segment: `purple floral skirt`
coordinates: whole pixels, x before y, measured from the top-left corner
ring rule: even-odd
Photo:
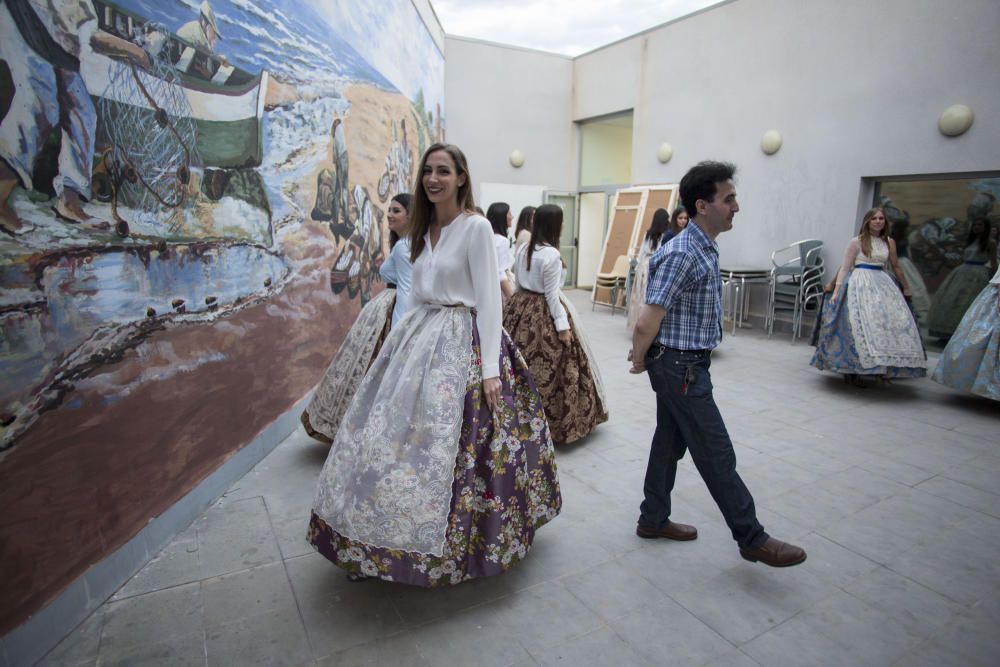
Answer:
[[[427,587],[455,584],[473,578],[492,576],[507,571],[527,555],[537,529],[559,514],[561,497],[556,471],[554,451],[541,400],[525,362],[505,332],[502,337],[500,374],[502,397],[496,421],[484,400],[481,382],[470,382],[465,391],[460,441],[453,482],[445,550],[441,556],[377,547],[347,538],[333,529],[313,511],[307,539],[323,556],[350,573]],[[481,365],[478,331],[473,320],[471,350],[473,365]]]

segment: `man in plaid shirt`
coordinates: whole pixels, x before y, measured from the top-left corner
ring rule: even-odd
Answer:
[[[659,248],[650,259],[646,301],[636,323],[630,355],[632,374],[647,372],[657,400],[657,426],[652,440],[637,531],[639,537],[693,540],[698,536],[695,527],[670,521],[670,498],[678,462],[687,449],[729,526],[744,559],[777,567],[794,566],[806,560],[805,550],[769,536],[757,520],[753,498],[737,472],[734,448],[713,397],[710,373],[711,352],[721,341],[721,283],[716,236],[732,228],[734,214],[739,211],[733,180],[735,166],[726,163],[703,162],[690,169],[680,182],[681,201],[691,217],[688,226],[667,244]]]

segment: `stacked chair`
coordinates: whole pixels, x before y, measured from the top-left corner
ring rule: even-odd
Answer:
[[[818,307],[822,300],[823,279],[825,268],[822,256],[823,241],[813,239],[806,239],[791,244],[773,252],[771,256],[772,263],[766,327],[769,336],[773,333],[774,323],[778,312],[790,312],[792,319],[792,340],[794,341],[800,336],[804,312],[808,309]]]

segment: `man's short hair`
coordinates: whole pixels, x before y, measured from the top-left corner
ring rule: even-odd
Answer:
[[[680,197],[684,207],[692,218],[696,217],[697,211],[695,204],[699,199],[711,202],[717,191],[717,184],[732,179],[736,171],[735,165],[726,162],[708,161],[703,161],[690,169],[680,181]]]

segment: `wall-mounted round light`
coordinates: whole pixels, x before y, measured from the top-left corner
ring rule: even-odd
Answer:
[[[778,151],[782,145],[782,138],[781,133],[777,130],[772,129],[765,132],[761,140],[761,150],[768,155],[772,155]]]
[[[940,131],[944,136],[953,137],[959,136],[966,132],[972,125],[974,121],[974,113],[968,106],[961,104],[955,104],[945,109],[939,118],[938,125]]]
[[[657,158],[659,162],[665,164],[672,158],[673,150],[670,143],[664,142],[658,147],[657,154]]]
[[[509,158],[510,165],[516,168],[520,168],[524,163],[525,160],[524,155],[521,150],[515,149],[510,152]]]

